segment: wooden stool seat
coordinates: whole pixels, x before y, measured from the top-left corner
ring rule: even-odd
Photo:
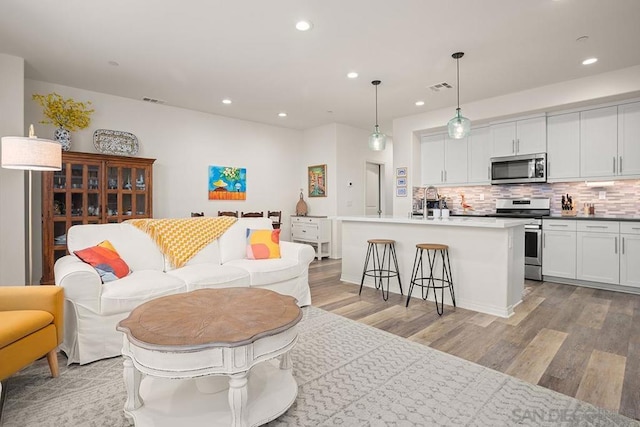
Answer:
[[[453,286],[453,282],[449,258],[448,245],[436,243],[417,243],[416,250],[406,305],[408,307],[414,286],[418,286],[422,288],[422,296],[423,300],[427,299],[429,293],[429,289],[433,288],[434,298],[438,314],[442,316],[444,308],[444,288],[449,289],[453,306],[456,307],[455,296]],[[434,277],[434,269],[438,255],[440,256],[442,265],[442,272],[441,277]],[[429,273],[425,275],[423,264],[423,252],[427,251]],[[436,289],[441,289],[440,301],[438,301]]]
[[[370,244],[395,244],[395,240],[385,239],[370,239],[366,241]]]
[[[359,295],[361,294],[364,282],[366,276],[373,277],[376,289],[381,289],[383,298],[386,302],[388,298],[390,277],[397,277],[401,294],[403,295],[402,287],[395,248],[395,240],[389,239],[367,239],[368,246],[361,281]],[[371,259],[373,263],[373,268],[369,269],[368,266]],[[383,246],[382,253],[382,257],[380,257],[379,246]],[[390,262],[393,260],[393,270]]]
[[[448,245],[443,244],[431,243],[420,243],[415,245],[417,249],[430,250],[448,250]]]

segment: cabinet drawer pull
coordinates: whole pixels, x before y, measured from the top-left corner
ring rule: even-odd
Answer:
[[[632,230],[640,230],[640,227],[632,227]]]
[[[586,228],[592,228],[605,229],[608,227],[606,226],[599,226],[591,225],[587,225]]]
[[[625,252],[625,239],[626,238],[622,237],[622,253],[624,256]]]
[[[619,159],[619,173],[622,174],[623,170],[622,156],[620,156]]]
[[[618,239],[619,238],[615,237],[614,249],[614,253],[617,254],[618,254]]]
[[[548,224],[549,226],[554,227],[568,227],[568,225],[566,224]]]
[[[515,140],[512,140],[512,151],[515,155]]]
[[[616,159],[614,155],[613,160],[613,172],[615,175],[616,171]]]

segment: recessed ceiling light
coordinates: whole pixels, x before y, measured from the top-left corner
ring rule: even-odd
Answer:
[[[425,102],[423,101],[416,101],[415,104],[417,106],[421,106],[425,105]]]
[[[312,23],[308,21],[302,20],[300,21],[298,21],[295,26],[297,30],[302,31],[307,31],[311,29],[312,27]]]
[[[287,113],[285,112],[281,112],[277,114],[279,115],[277,116],[282,117],[287,117]]]
[[[353,79],[357,78],[358,77],[358,73],[356,72],[349,72],[347,75],[348,78]]]
[[[593,57],[591,58],[586,59],[581,63],[584,65],[590,65],[595,63],[599,60],[597,58]]]
[[[233,102],[229,99],[223,99],[222,102],[223,104],[227,104],[227,105],[232,103]]]

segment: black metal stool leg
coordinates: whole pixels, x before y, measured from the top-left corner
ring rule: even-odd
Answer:
[[[412,273],[409,287],[408,291],[406,304],[405,307],[408,307],[410,300],[412,291],[414,287],[415,281],[417,277],[417,270],[418,260],[419,256],[421,261],[421,249],[417,248],[415,254],[414,261],[412,269]]]
[[[446,250],[447,268],[447,275],[449,282],[449,288],[452,300],[453,306],[456,307],[455,296],[453,284],[452,274],[450,264],[449,255],[448,250]],[[443,258],[443,265],[444,263],[444,256]]]
[[[393,257],[393,259],[397,275],[399,286],[401,293],[401,295],[403,295],[403,291],[401,281],[399,269],[397,259],[395,248],[395,244],[390,246],[390,251]]]
[[[361,281],[359,293],[359,295],[361,294],[365,277],[366,274],[372,248],[372,244],[370,242],[368,245],[367,253],[365,259],[363,271]]]
[[[390,278],[391,274],[390,269],[390,251],[391,250],[387,251],[387,244],[384,244],[382,260],[381,266],[381,278],[380,282],[383,300],[386,301],[388,300],[389,289],[390,285]],[[387,287],[385,296],[385,292],[382,273],[386,273],[386,285]],[[387,268],[385,271],[385,262],[386,261]]]

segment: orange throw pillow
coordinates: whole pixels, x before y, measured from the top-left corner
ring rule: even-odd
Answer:
[[[94,267],[101,277],[103,283],[116,280],[123,277],[127,276],[131,271],[129,267],[123,259],[119,255],[113,246],[109,241],[106,240],[93,247],[91,247],[73,252],[78,258]]]

